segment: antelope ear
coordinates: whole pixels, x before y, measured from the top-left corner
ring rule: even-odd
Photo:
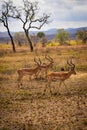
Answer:
[[[39,57],[39,63],[41,66],[42,62],[41,59]]]

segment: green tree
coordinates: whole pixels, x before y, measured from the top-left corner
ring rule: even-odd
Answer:
[[[41,39],[41,38],[45,37],[45,36],[44,32],[38,32],[37,35],[37,37]]]
[[[58,29],[58,33],[56,35],[56,40],[59,41],[60,45],[65,44],[69,44],[70,40],[70,34],[66,31],[63,29]]]
[[[82,40],[82,41],[85,45],[87,41],[87,30],[79,30],[78,32],[77,30],[76,37],[77,40]]]
[[[46,37],[44,32],[39,32],[38,31],[37,36],[40,40],[42,44],[42,46],[45,46],[45,44],[47,41]]]

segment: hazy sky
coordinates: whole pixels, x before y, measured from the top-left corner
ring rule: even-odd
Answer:
[[[45,12],[52,15],[51,16],[50,18],[52,22],[49,24],[44,26],[41,30],[46,30],[52,28],[69,28],[82,27],[86,26],[87,28],[87,0],[38,0],[40,9],[44,12]],[[10,21],[10,27],[11,31],[22,31],[22,29],[21,25],[18,21],[14,21],[12,24]],[[13,2],[17,4],[18,6],[18,4],[22,4],[22,0],[13,0]],[[0,25],[0,31],[4,31],[6,29]],[[33,1],[35,0],[30,0]]]

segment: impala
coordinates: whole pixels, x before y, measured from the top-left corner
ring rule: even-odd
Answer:
[[[50,62],[48,63],[44,63],[43,65],[41,61],[39,57],[40,68],[42,72],[43,71],[45,74],[46,77],[47,75],[47,73],[48,69],[52,67],[54,62],[52,58],[49,56],[45,55],[45,59],[46,59]],[[35,60],[35,62],[36,62],[36,61]]]
[[[18,75],[18,79],[19,85],[18,83],[19,86],[22,85],[21,81],[24,76],[28,75],[29,77],[30,82],[32,82],[31,79],[31,78],[33,75],[37,75],[40,70],[40,62],[39,64],[34,57],[34,62],[37,62],[37,66],[38,67],[32,68],[22,68],[17,70]],[[30,84],[32,85],[32,83]]]
[[[61,83],[59,83],[59,87],[60,87],[62,83],[66,86],[64,82],[66,80],[73,74],[76,75],[75,68],[75,64],[72,63],[72,60],[70,60],[70,63],[67,59],[67,63],[69,66],[69,70],[67,72],[63,71],[59,72],[51,72],[48,74],[47,75],[47,84],[45,89],[44,92],[45,93],[47,86],[49,87],[51,95],[52,93],[50,86],[50,85],[53,80],[57,80]]]

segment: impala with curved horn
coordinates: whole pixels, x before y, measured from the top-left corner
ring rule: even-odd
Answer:
[[[64,82],[66,80],[73,74],[76,75],[75,69],[75,65],[76,64],[72,63],[72,58],[69,62],[67,59],[67,63],[69,66],[69,70],[67,72],[63,71],[64,72],[60,71],[62,72],[51,72],[48,74],[47,75],[47,84],[45,89],[44,92],[45,93],[47,86],[49,87],[50,91],[51,95],[52,93],[50,86],[50,85],[53,80],[57,80],[61,83],[59,83],[59,87],[60,87],[62,83],[66,86]]]
[[[43,65],[41,61],[39,57],[40,68],[42,72],[43,70],[45,72],[45,76],[47,76],[47,72],[49,68],[53,66],[54,61],[53,60],[50,56],[45,55],[45,59],[46,59],[50,62],[48,63],[44,63]],[[35,60],[35,62],[36,62],[36,61]]]
[[[31,83],[31,76],[33,75],[37,75],[38,71],[40,71],[40,63],[36,61],[36,58],[34,58],[34,63],[35,61],[37,63],[37,67],[33,68],[22,68],[18,70],[17,69],[18,77],[19,85],[18,83],[19,86],[22,85],[21,81],[24,76],[29,75],[29,79]],[[32,86],[32,83],[31,84]]]

